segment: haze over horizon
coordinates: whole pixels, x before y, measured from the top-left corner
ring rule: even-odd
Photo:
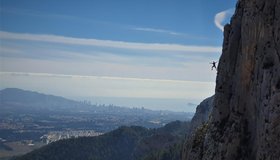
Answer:
[[[218,61],[222,49],[223,25],[229,21],[229,17],[233,14],[233,10],[236,0],[231,0],[226,3],[217,0],[211,1],[194,0],[186,1],[182,0],[161,2],[155,1],[114,1],[110,0],[77,2],[64,0],[60,1],[53,0],[42,2],[31,0],[22,1],[16,0],[0,1],[0,89],[10,87],[30,90],[77,99],[84,99],[93,97],[93,100],[106,101],[119,105],[142,106],[146,108],[175,110],[186,111],[194,111],[195,107],[187,108],[189,103],[197,104],[205,98],[214,94],[216,71],[211,71],[210,61]],[[175,104],[178,108],[172,108]]]

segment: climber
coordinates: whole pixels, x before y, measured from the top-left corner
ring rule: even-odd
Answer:
[[[209,63],[213,65],[212,66],[211,70],[213,70],[214,67],[217,71],[216,63],[218,63],[214,61],[211,63]]]

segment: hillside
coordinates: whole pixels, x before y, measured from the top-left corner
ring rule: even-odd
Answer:
[[[93,105],[88,102],[81,102],[68,99],[63,97],[51,95],[14,88],[9,88],[0,90],[0,125],[1,123],[1,119],[4,124],[1,126],[8,126],[0,129],[8,129],[12,128],[17,129],[19,127],[8,127],[11,126],[51,126],[56,125],[57,127],[62,126],[70,128],[89,129],[88,127],[90,126],[99,131],[104,132],[112,130],[123,125],[134,125],[143,126],[149,128],[160,127],[167,123],[176,120],[186,121],[192,117],[193,113],[176,112],[168,111],[157,111],[141,108],[137,108],[121,107],[113,105],[108,105],[100,104]],[[12,121],[7,121],[7,119],[12,119]],[[35,125],[30,125],[31,121]],[[8,125],[7,122],[11,122]]]
[[[0,91],[1,102],[12,102],[19,103],[32,104],[36,103],[40,104],[44,103],[43,104],[49,103],[52,104],[69,103],[73,103],[74,101],[61,97],[58,96],[48,95],[45,94],[32,91],[29,91],[16,88],[7,88]]]
[[[218,72],[216,82],[215,96],[213,104],[213,110],[211,114],[211,119],[197,130],[195,135],[186,143],[183,154],[183,160],[234,160],[238,159],[247,160],[267,160],[265,159],[274,160],[279,159],[280,153],[280,123],[279,119],[280,115],[280,18],[280,0],[271,0],[267,1],[261,0],[239,0],[237,4],[235,13],[231,20],[231,23],[225,26],[224,33],[223,53],[219,61]]]
[[[129,127],[121,127],[113,131],[103,135],[96,137],[88,137],[65,140],[58,141],[50,144],[46,146],[27,154],[21,157],[15,158],[15,160],[50,160],[48,159],[57,160],[67,159],[70,160],[77,160],[81,159],[86,160],[92,159],[111,160],[132,160],[149,159],[150,155],[165,151],[179,143],[183,140],[184,136],[187,131],[189,127],[189,122],[182,122],[176,121],[169,124],[164,127],[157,129],[145,129],[147,128],[133,126]],[[175,156],[180,156],[180,152],[177,152]]]
[[[92,105],[88,102],[82,102],[71,100],[61,97],[13,88],[9,88],[0,91],[0,159],[17,155],[21,155],[54,141],[71,137],[77,137],[86,136],[90,137],[95,136],[112,131],[121,126],[140,126],[148,128],[158,128],[163,126],[166,124],[176,120],[186,121],[194,114],[190,113],[165,111],[157,111],[140,108],[129,108],[110,105]],[[180,124],[170,125],[169,129],[172,129],[180,126]],[[174,130],[182,134],[182,130]]]
[[[59,160],[65,158],[74,160],[82,158],[86,160],[88,159],[115,160],[123,159],[134,160],[180,160],[184,143],[185,142],[184,138],[202,124],[208,120],[209,113],[212,109],[212,102],[214,97],[213,96],[206,99],[198,106],[194,117],[191,122],[185,122],[175,121],[167,124],[163,127],[154,129],[148,129],[141,127],[131,126],[133,127],[121,127],[113,131],[98,137],[88,137],[66,140],[55,142],[25,155],[21,157],[15,158],[15,160],[40,159],[40,160],[55,159]]]
[[[0,91],[0,103],[1,103],[0,107],[2,108],[8,105],[11,105],[21,110],[23,109],[34,110],[54,110],[59,111],[65,109],[78,109],[76,108],[84,105],[80,103],[79,102],[67,99],[63,97],[58,96],[48,95],[32,91],[23,90],[16,88],[7,88]]]

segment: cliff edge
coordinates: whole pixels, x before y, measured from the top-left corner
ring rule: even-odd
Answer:
[[[196,111],[193,118],[192,119],[190,125],[189,134],[191,134],[199,127],[203,124],[208,121],[210,113],[211,113],[213,106],[213,104],[214,96],[210,96],[212,97],[209,97],[204,100],[196,107]]]
[[[183,160],[237,160],[249,160],[253,159],[262,160],[270,159],[272,160],[279,159],[280,155],[280,0],[238,0],[235,13],[231,20],[230,24],[226,25],[224,31],[224,35],[223,52],[219,61],[218,72],[216,82],[215,96],[213,104],[213,109],[208,123],[200,127],[184,147],[183,156]]]

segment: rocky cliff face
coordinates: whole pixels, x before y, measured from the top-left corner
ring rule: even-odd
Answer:
[[[223,53],[219,61],[218,72],[216,83],[216,90],[213,110],[209,122],[198,129],[196,133],[185,147],[183,153],[183,160],[243,160],[249,160],[253,159],[262,160],[270,159],[272,160],[279,159],[280,155],[280,0],[239,0],[237,4],[235,13],[230,24],[225,26],[224,35]]]
[[[195,114],[191,121],[190,126],[189,133],[192,134],[196,129],[204,123],[208,121],[210,113],[211,113],[213,106],[213,104],[214,96],[210,96],[212,97],[207,98],[204,100],[197,106]]]

